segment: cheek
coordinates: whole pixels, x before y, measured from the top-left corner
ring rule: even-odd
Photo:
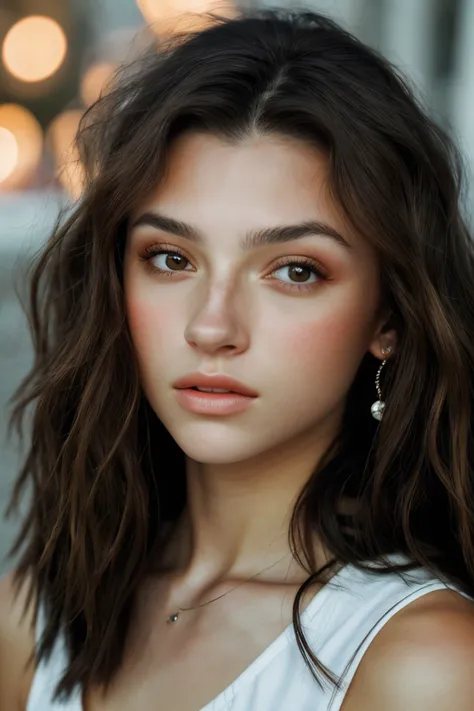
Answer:
[[[286,411],[291,408],[292,418],[303,426],[308,418],[317,417],[343,399],[351,385],[368,344],[367,314],[360,308],[355,307],[354,300],[350,308],[332,308],[311,318],[286,320],[277,331],[266,331],[267,341],[264,351],[273,353],[274,357],[265,366],[265,381],[271,391],[272,383],[279,382],[279,388],[272,394],[277,411],[279,407]]]
[[[172,311],[162,303],[145,298],[141,298],[140,295],[134,294],[127,297],[126,302],[127,316],[130,330],[133,342],[137,351],[137,355],[142,362],[148,356],[153,355],[156,351],[160,343],[167,342],[161,337],[168,335],[171,331],[173,322],[176,320],[173,315]]]
[[[275,352],[283,353],[296,366],[314,368],[320,366],[326,362],[334,368],[334,359],[349,353],[352,347],[359,349],[362,335],[362,325],[354,319],[354,315],[345,313],[340,314],[334,313],[321,317],[317,317],[310,321],[300,322],[294,319],[279,329],[274,343]]]

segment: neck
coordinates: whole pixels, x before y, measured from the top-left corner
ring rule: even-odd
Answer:
[[[171,566],[180,579],[191,585],[200,585],[228,580],[249,578],[268,566],[273,566],[261,577],[265,581],[299,583],[306,579],[307,573],[292,557],[288,537],[293,508],[300,491],[311,475],[327,444],[314,442],[314,434],[304,442],[300,439],[270,453],[242,462],[219,464],[206,464],[187,459],[186,465],[187,487],[187,505],[181,517],[173,529],[165,565]],[[323,565],[329,557],[315,540],[315,557],[317,565]]]

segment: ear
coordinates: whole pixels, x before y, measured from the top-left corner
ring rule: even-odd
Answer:
[[[375,328],[373,337],[368,349],[376,358],[385,359],[393,356],[396,352],[397,340],[397,332],[392,323],[392,311],[385,311],[378,321]],[[389,354],[381,352],[388,347],[392,348]]]

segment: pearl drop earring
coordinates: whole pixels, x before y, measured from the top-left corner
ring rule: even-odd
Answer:
[[[380,375],[383,367],[387,361],[386,357],[382,362],[378,370],[375,383],[378,395],[378,401],[374,402],[371,407],[371,414],[376,420],[381,421],[382,419],[385,407],[385,402],[382,401],[382,396],[380,388]],[[388,346],[380,350],[383,355],[390,354],[392,350],[392,346]]]

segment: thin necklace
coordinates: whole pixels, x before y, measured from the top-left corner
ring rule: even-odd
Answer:
[[[290,554],[286,553],[285,555],[274,563],[266,567],[255,574],[224,593],[206,602],[196,606],[192,607],[184,608],[180,607],[171,615],[166,620],[168,624],[177,623],[180,613],[180,612],[187,611],[195,610],[210,604],[213,602],[218,600],[228,594],[239,588],[252,580],[262,573],[277,565],[279,563],[286,557]]]

